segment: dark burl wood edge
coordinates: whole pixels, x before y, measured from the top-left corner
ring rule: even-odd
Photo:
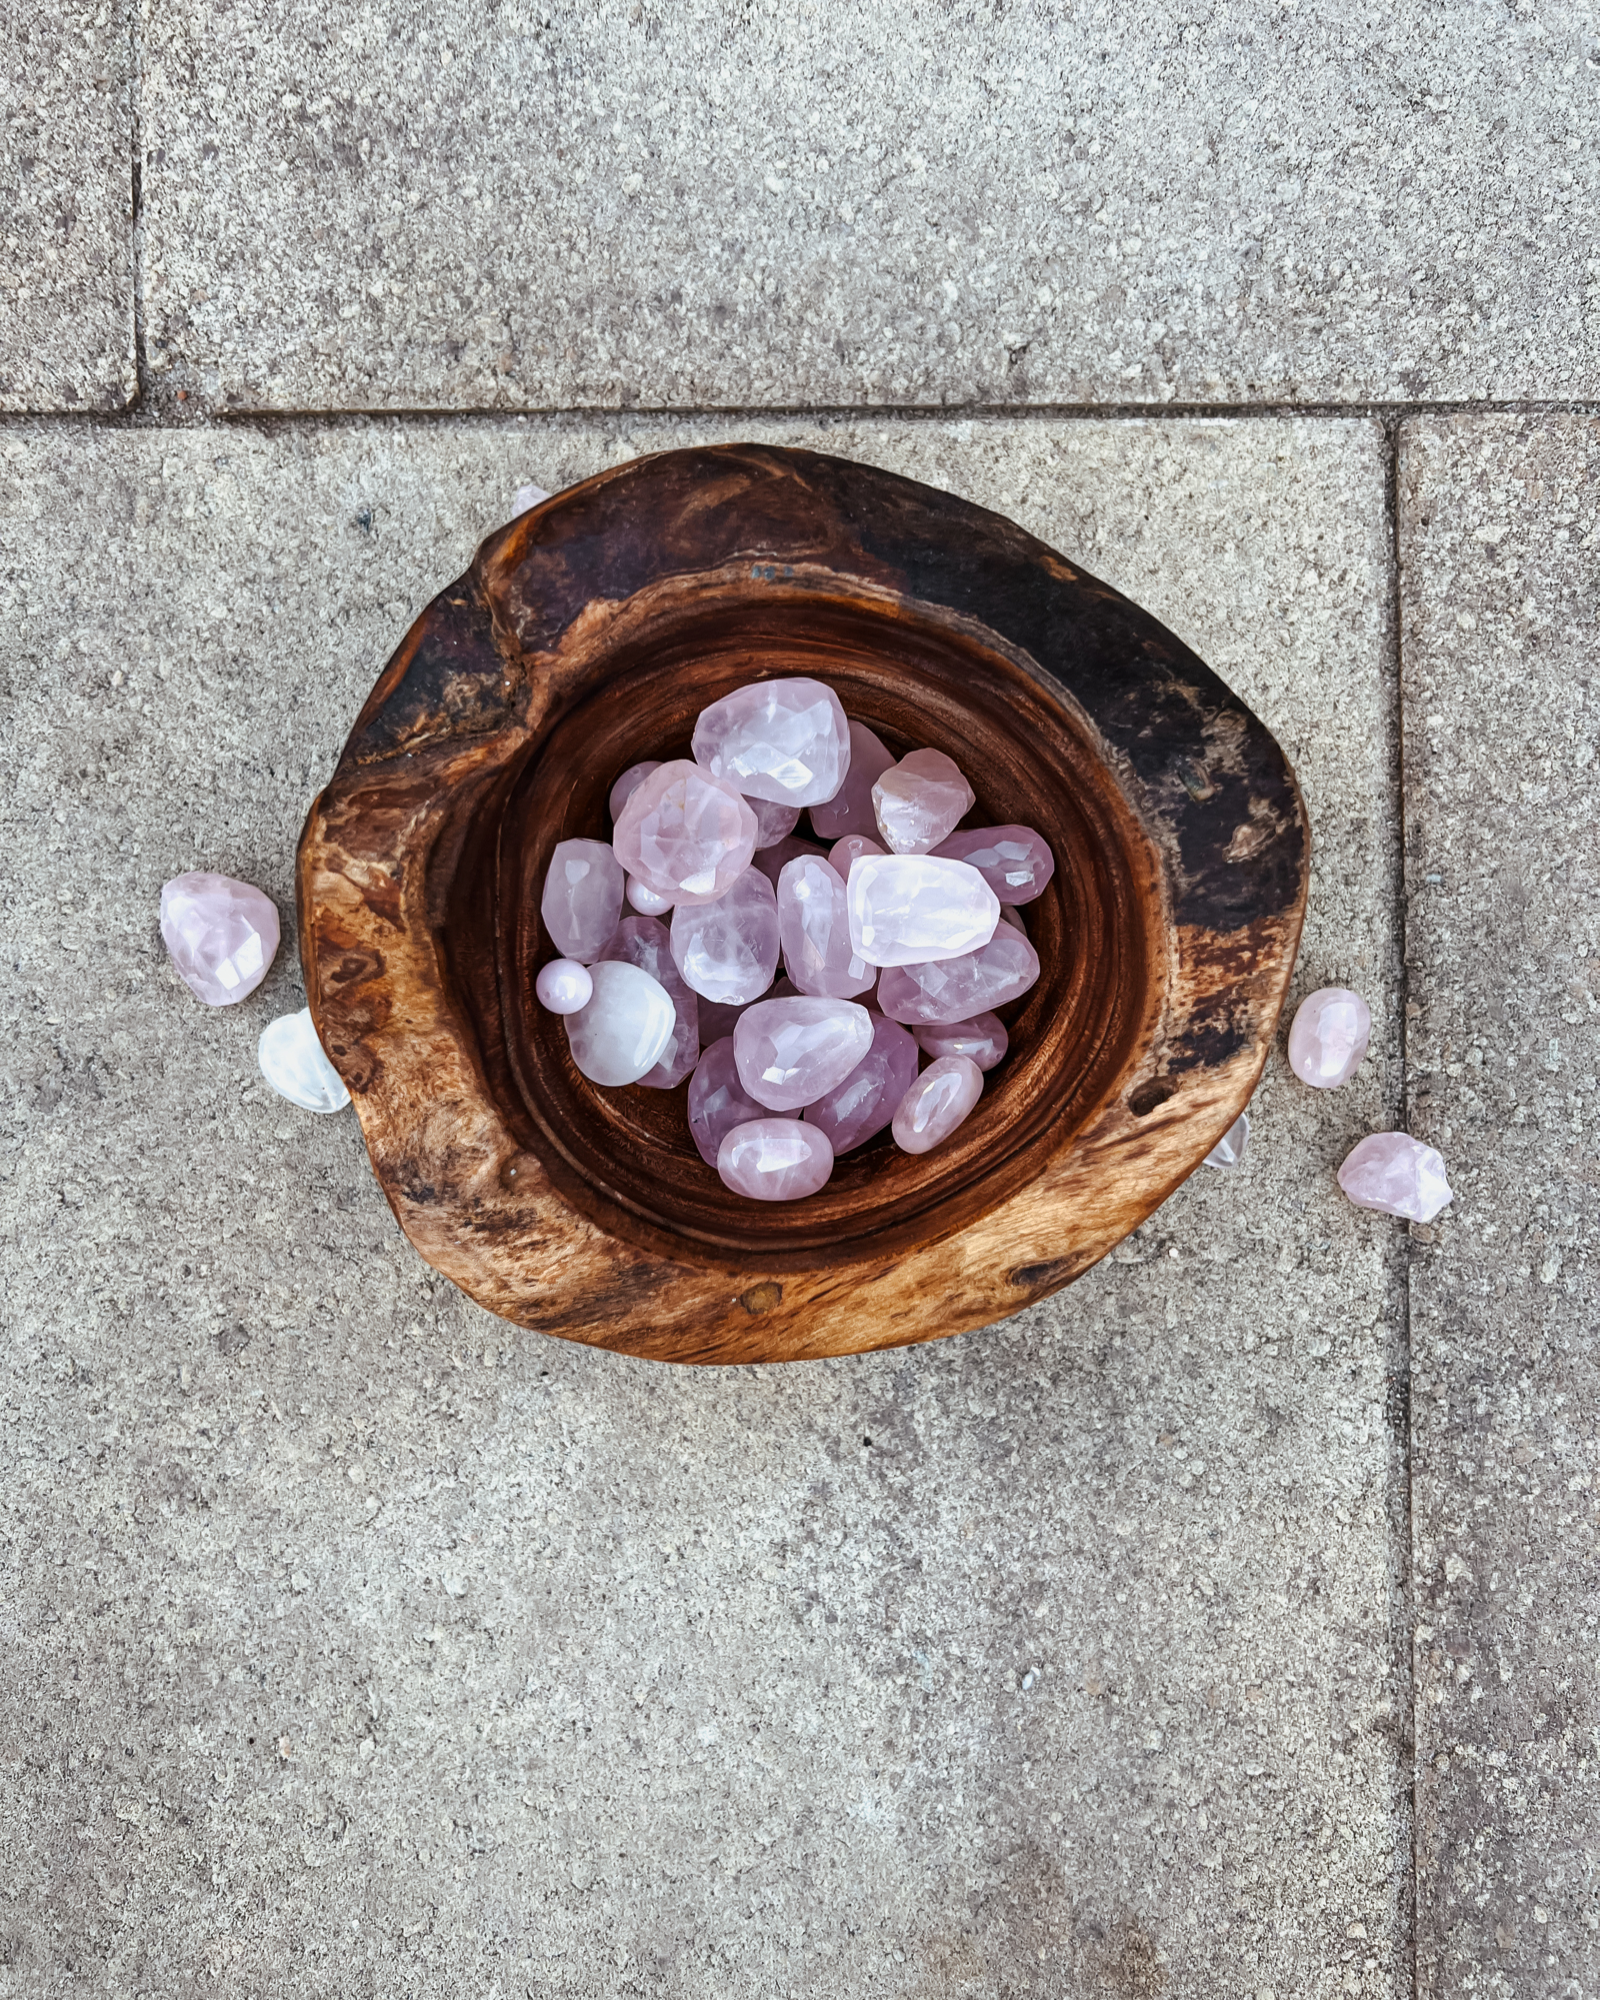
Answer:
[[[1071,1283],[1140,1223],[1198,1164],[1247,1103],[1267,1057],[1294,964],[1306,900],[1310,829],[1289,763],[1262,723],[1158,621],[1000,516],[877,469],[802,451],[727,445],[662,454],[613,469],[524,515],[484,543],[467,574],[426,608],[380,677],[301,836],[297,880],[300,944],[310,1006],[330,1057],[350,1087],[376,1173],[403,1229],[425,1259],[491,1311],[528,1327],[642,1356],[702,1364],[809,1358],[917,1342],[987,1325]],[[885,1248],[858,1234],[837,1257],[754,1254],[665,1238],[557,1185],[563,1170],[504,1093],[504,1049],[487,1047],[447,941],[453,906],[489,866],[482,840],[529,750],[577,701],[631,611],[664,591],[724,595],[735,588],[786,605],[820,589],[968,631],[1052,692],[1064,716],[1089,733],[1134,835],[1129,853],[1147,956],[1146,988],[1126,1013],[1116,1070],[1094,1103],[1062,1121],[1058,1145],[1028,1154],[1030,1178],[980,1214]]]

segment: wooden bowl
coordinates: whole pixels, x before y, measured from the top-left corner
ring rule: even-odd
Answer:
[[[915,1342],[988,1324],[1069,1283],[1114,1246],[1195,1167],[1248,1101],[1267,1054],[1293,966],[1306,894],[1310,832],[1291,768],[1266,728],[1160,623],[999,515],[881,470],[804,451],[729,445],[664,453],[613,469],[544,503],[485,541],[468,573],[424,611],[381,676],[301,837],[298,878],[301,949],[313,1018],[354,1099],[377,1175],[404,1230],[425,1258],[486,1307],[526,1326],[640,1355],[697,1363],[795,1359]],[[882,1137],[841,1160],[823,1192],[792,1205],[735,1198],[701,1160],[687,1132],[685,1091],[598,1090],[570,1062],[563,1024],[534,1003],[542,875],[558,838],[609,837],[608,788],[630,762],[685,756],[698,710],[751,678],[819,676],[895,750],[932,745],[955,757],[979,795],[972,823],[1020,822],[1042,831],[1058,859],[1054,883],[1025,913],[1044,971],[1007,1015],[1012,1049],[973,1114],[942,1149],[913,1158]]]

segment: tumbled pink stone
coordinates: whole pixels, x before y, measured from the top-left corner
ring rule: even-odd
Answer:
[[[625,881],[622,868],[608,843],[590,839],[574,839],[557,842],[546,874],[541,902],[541,916],[559,955],[581,963],[590,964],[599,956],[616,927],[622,910]]]
[[[958,831],[939,843],[934,851],[937,855],[965,861],[979,871],[1005,907],[1028,903],[1041,894],[1055,873],[1055,859],[1049,846],[1036,831],[1018,824]]]
[[[684,980],[672,956],[671,941],[667,926],[656,917],[638,915],[621,920],[601,956],[602,962],[622,962],[640,967],[659,983],[674,1005],[675,1021],[673,1033],[657,1064],[637,1080],[645,1088],[673,1088],[692,1072],[699,1057],[699,999]]]
[[[950,1023],[918,1025],[913,1032],[918,1047],[932,1059],[956,1055],[965,1056],[986,1072],[994,1068],[1004,1057],[1008,1048],[1008,1033],[1003,1023],[990,1011],[971,1019]]]
[[[739,1079],[731,1034],[707,1045],[691,1077],[688,1090],[688,1123],[696,1147],[707,1164],[715,1168],[722,1138],[736,1125],[770,1117],[798,1117],[800,1112],[774,1113],[749,1096]]]
[[[612,845],[623,868],[679,908],[708,904],[722,897],[752,860],[757,829],[754,811],[738,791],[687,760],[675,760],[658,767],[638,784],[617,819]]]
[[[975,1063],[963,1055],[941,1056],[911,1084],[893,1115],[892,1137],[901,1150],[914,1154],[926,1153],[949,1136],[963,1121],[980,1098],[983,1087],[983,1074]]]
[[[895,761],[894,755],[869,728],[856,720],[847,721],[850,749],[849,768],[837,792],[829,799],[812,805],[810,815],[813,830],[824,839],[835,840],[850,834],[871,834],[876,831],[873,798],[873,784]]]
[[[872,794],[876,823],[887,846],[895,854],[927,854],[948,837],[974,802],[975,795],[955,762],[940,750],[922,749],[914,751],[884,772],[874,783]]]
[[[174,878],[163,885],[160,902],[160,932],[176,970],[195,996],[210,1006],[235,1004],[259,987],[272,963],[281,940],[277,908],[267,896],[253,885],[218,874],[194,871]]]
[[[853,952],[848,921],[846,884],[826,860],[802,856],[790,862],[781,873],[777,889],[780,943],[785,969],[800,993],[848,999],[867,991],[876,981],[877,969]]]
[[[1028,939],[1003,925],[986,946],[963,957],[932,963],[892,967],[885,971],[878,984],[878,1005],[889,1018],[919,1025],[936,1025],[965,1021],[980,1013],[1007,1004],[1028,990],[1039,977],[1040,959]]]
[[[963,956],[989,942],[998,923],[1000,904],[978,871],[961,862],[924,855],[861,856],[852,864],[848,879],[848,911],[853,952],[870,964],[881,966],[916,964]]]
[[[848,1000],[801,996],[760,1002],[741,1015],[733,1039],[740,1079],[747,1093],[769,1109],[782,1111],[802,1108],[817,1101],[844,1081],[866,1055],[872,1043],[871,1017],[865,1007]]]
[[[827,859],[826,850],[797,836],[789,835],[767,849],[756,851],[753,864],[760,869],[773,884],[775,890],[783,868],[792,860],[801,856],[810,856],[822,859]]]
[[[1341,1189],[1355,1206],[1422,1223],[1431,1222],[1454,1198],[1446,1177],[1445,1163],[1438,1151],[1398,1131],[1371,1135],[1359,1142],[1340,1167],[1337,1178]]]
[[[1359,995],[1347,989],[1332,987],[1316,990],[1302,1002],[1296,1012],[1288,1039],[1288,1060],[1295,1075],[1312,1087],[1328,1089],[1340,1086],[1352,1076],[1368,1049],[1372,1017],[1368,1005]]]
[[[847,775],[850,756],[849,727],[836,695],[824,683],[802,676],[748,684],[700,711],[691,743],[696,763],[748,796],[799,808],[832,798]]]
[[[829,851],[827,857],[831,866],[848,882],[850,868],[855,860],[865,855],[882,856],[887,852],[880,843],[861,834],[851,834],[840,839]]]
[[[645,779],[661,768],[661,760],[645,760],[630,766],[615,781],[609,796],[609,812],[614,825],[620,816],[624,805]]]
[[[825,1133],[794,1120],[767,1116],[734,1127],[722,1139],[716,1163],[719,1176],[730,1190],[757,1200],[777,1201],[800,1199],[815,1193],[826,1183],[832,1173],[834,1154]]]
[[[749,802],[757,818],[756,850],[760,852],[773,846],[793,833],[800,816],[800,808],[778,804],[762,799],[750,798]]]
[[[853,1150],[887,1126],[917,1073],[918,1049],[907,1029],[870,1010],[873,1039],[866,1055],[840,1084],[805,1109],[804,1119],[827,1133],[836,1157]]]
[[[671,920],[672,955],[687,984],[697,993],[720,1004],[754,1001],[773,983],[779,952],[779,930],[776,897],[772,885],[758,868],[748,866],[715,904],[678,905]]]

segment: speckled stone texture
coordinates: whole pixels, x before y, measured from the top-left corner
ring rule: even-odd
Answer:
[[[1600,130],[1592,11],[1575,0],[1394,10],[1363,0],[1336,11],[1253,0],[1219,11],[1122,0],[948,8],[624,4],[538,11],[465,0],[423,10],[286,9],[267,0],[178,0],[151,13],[144,92],[149,352],[154,378],[209,402],[278,408],[669,407],[1462,398],[1600,394],[1590,261],[1600,226]]]
[[[1445,1154],[1457,1200],[1431,1228],[1416,1229],[1412,1308],[1418,1815],[1418,1985],[1428,1996],[1586,1995],[1600,1983],[1600,1614],[1596,1484],[1600,1471],[1600,1330],[1595,1277],[1600,1176],[1594,1133],[1600,1046],[1600,902],[1596,550],[1600,545],[1600,423],[1575,416],[1413,422],[1402,432],[1401,499],[1411,1021],[1408,1034],[1410,1130]]]
[[[327,1996],[1035,1996],[1394,1996],[1409,1992],[1401,1272],[1398,1226],[1349,1208],[1332,1177],[1356,1136],[1398,1121],[1393,694],[1382,436],[1365,421],[770,424],[760,434],[874,459],[1007,510],[1166,617],[1270,720],[1298,766],[1318,834],[1311,914],[1295,995],[1337,981],[1370,996],[1373,1050],[1347,1090],[1310,1093],[1273,1058],[1241,1172],[1197,1175],[1097,1273],[997,1329],[938,1345],[792,1368],[676,1373],[520,1333],[463,1302],[404,1245],[368,1171],[353,1118],[296,1115],[255,1074],[255,1035],[302,1000],[292,950],[239,1008],[199,1010],[168,969],[155,925],[160,882],[201,866],[259,881],[288,913],[295,832],[384,656],[529,479],[553,488],[616,458],[730,427],[611,421],[230,431],[14,432],[0,443],[1,654],[16,724],[0,738],[3,841],[0,1474],[6,1582],[0,1625],[0,1994]]]

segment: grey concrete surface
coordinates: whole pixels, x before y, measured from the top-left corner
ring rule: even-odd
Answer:
[[[1445,1152],[1457,1200],[1417,1246],[1412,1282],[1420,1991],[1429,1995],[1589,1994],[1600,1984],[1600,1555],[1596,1253],[1600,1176],[1594,1131],[1599,1050],[1600,856],[1595,833],[1600,617],[1600,423],[1545,416],[1410,424],[1403,435],[1401,470],[1408,909],[1410,1129]]]
[[[1374,998],[1375,1053],[1348,1092],[1313,1096],[1272,1063],[1243,1171],[1198,1175],[1109,1263],[1068,1293],[986,1333],[900,1353],[786,1369],[672,1372],[516,1332],[436,1283],[397,1235],[348,1118],[299,1115],[264,1091],[252,1057],[262,1023],[301,1000],[292,952],[238,1010],[203,1011],[167,970],[154,923],[160,881],[199,864],[257,879],[287,908],[297,821],[389,647],[528,478],[553,487],[633,450],[714,426],[513,422],[254,430],[13,430],[0,440],[0,653],[14,728],[4,739],[0,1420],[0,1994],[327,1995],[1399,1995],[1409,1990],[1401,1237],[1338,1198],[1331,1172],[1353,1137],[1399,1113],[1395,754],[1382,437],[1366,422],[772,425],[1001,504],[1163,614],[1262,708],[1298,761],[1320,846],[1301,985],[1353,978]]]
[[[144,91],[149,357],[156,386],[208,405],[286,408],[556,408],[1415,400],[1600,395],[1600,43],[1592,9],[1569,0],[1457,0],[1429,9],[1248,0],[1220,9],[1105,0],[1016,6],[606,3],[581,10],[462,0],[429,10],[178,0],[149,19]]]
[[[133,43],[123,6],[75,4],[63,9],[14,5],[5,7],[0,81],[0,410],[85,412],[119,409],[135,395],[131,88]]]

